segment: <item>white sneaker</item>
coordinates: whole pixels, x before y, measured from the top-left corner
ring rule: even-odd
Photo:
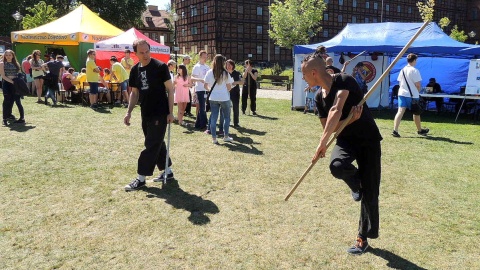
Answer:
[[[224,141],[227,142],[232,142],[233,140],[234,139],[228,136],[226,137],[224,137]]]
[[[218,143],[217,139],[213,139],[212,142],[214,144],[218,144]]]

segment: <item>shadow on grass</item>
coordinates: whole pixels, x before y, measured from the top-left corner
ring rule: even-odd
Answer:
[[[28,124],[24,124],[10,123],[8,126],[9,129],[13,131],[20,132],[25,132],[30,130],[36,128],[36,126],[30,125],[27,123]]]
[[[264,120],[277,120],[280,119],[276,117],[264,116],[266,115],[261,115],[257,113],[257,115],[253,117],[257,117]]]
[[[108,109],[104,107],[99,107],[95,110],[94,110],[95,112],[100,113],[107,114],[111,114],[111,111]]]
[[[439,123],[448,123],[455,124],[456,113],[450,112],[442,112],[439,114],[435,114],[437,113],[432,111],[428,111],[421,114],[422,122]],[[384,110],[375,110],[377,111],[372,110],[372,113],[375,119],[393,120],[398,110],[392,110],[386,109]],[[457,124],[471,124],[476,125],[480,124],[480,121],[474,119],[472,115],[460,114],[458,119]],[[408,110],[403,117],[401,121],[412,121],[412,115]]]
[[[188,219],[192,224],[199,225],[209,224],[210,220],[206,213],[215,214],[219,213],[219,209],[216,204],[209,200],[205,200],[200,196],[188,193],[180,188],[177,181],[174,180],[169,182],[161,188],[148,186],[142,189],[142,191],[148,192],[147,198],[158,198],[165,199],[165,202],[171,205],[177,209],[184,209],[190,212]]]
[[[402,136],[402,138],[417,139],[423,139],[435,141],[451,143],[455,144],[466,145],[472,145],[475,143],[469,142],[465,142],[453,140],[449,138],[441,137],[437,137],[429,135],[427,136]]]
[[[260,150],[253,145],[257,144],[257,145],[261,143],[255,143],[251,138],[247,137],[239,137],[233,134],[229,134],[234,140],[233,142],[227,143],[222,144],[222,146],[229,148],[230,151],[242,152],[243,153],[257,155],[263,155],[263,151]]]
[[[426,268],[421,267],[395,254],[389,251],[382,249],[375,249],[371,248],[368,252],[372,254],[382,258],[388,261],[387,266],[388,267],[396,269],[413,270],[426,270]]]
[[[261,136],[263,136],[267,133],[264,131],[260,131],[243,127],[239,126],[241,127],[231,127],[231,129],[235,129],[236,130],[240,133],[243,134],[247,134]]]

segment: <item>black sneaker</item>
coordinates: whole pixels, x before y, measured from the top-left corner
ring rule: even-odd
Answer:
[[[16,120],[15,116],[13,115],[8,116],[6,119],[9,120]]]
[[[145,186],[146,182],[144,180],[143,182],[136,178],[129,184],[125,186],[125,191],[130,191],[137,190],[143,186]]]
[[[163,182],[164,180],[165,175],[165,171],[163,172],[158,177],[153,179],[154,182]],[[172,180],[174,179],[174,175],[172,171],[167,175],[167,182],[168,180]]]
[[[25,121],[24,119],[19,119],[13,122],[14,123],[18,123],[22,124],[26,122]]]
[[[357,201],[361,201],[362,197],[363,193],[362,195],[362,190],[360,189],[356,191],[353,191],[352,189],[351,193],[353,200],[359,202]]]
[[[257,115],[257,113],[256,112],[252,112],[252,115]]]
[[[401,137],[399,133],[397,131],[393,130],[392,132],[392,136],[395,137]]]
[[[8,122],[5,118],[3,121],[3,125],[6,126],[8,126]]]
[[[417,131],[417,134],[420,135],[425,136],[429,133],[429,129],[427,128],[423,129],[419,130],[421,131]]]
[[[359,237],[358,236],[353,246],[347,250],[348,253],[354,255],[361,255],[365,253],[369,246],[368,245],[368,241],[363,239]]]

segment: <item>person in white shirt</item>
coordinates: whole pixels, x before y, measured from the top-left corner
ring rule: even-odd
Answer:
[[[223,125],[224,137],[224,142],[230,142],[234,140],[229,136],[230,114],[230,97],[229,92],[234,81],[225,68],[225,64],[226,60],[224,56],[220,54],[217,54],[214,59],[212,65],[212,69],[207,72],[204,80],[205,84],[205,88],[209,88],[211,92],[210,97],[211,116],[210,123],[210,132],[212,136],[212,141],[215,145],[218,143],[216,136],[216,122],[217,122],[220,110],[221,110],[224,117]]]
[[[204,79],[207,72],[210,69],[206,62],[208,55],[206,51],[202,50],[199,53],[199,62],[193,67],[191,81],[193,83],[195,83],[195,91],[197,95],[198,102],[198,106],[197,110],[198,112],[195,125],[195,129],[205,129],[207,126],[206,103],[206,89],[204,85]]]
[[[422,79],[419,71],[415,67],[418,58],[416,54],[410,53],[407,57],[408,65],[401,70],[397,79],[399,81],[398,104],[398,110],[396,115],[394,119],[394,128],[392,132],[392,137],[400,137],[398,130],[401,120],[407,108],[411,109],[412,100],[419,100],[419,91],[421,88],[421,81]],[[417,115],[414,111],[413,119],[417,128],[417,133],[424,136],[428,134],[429,130],[428,128],[421,128],[421,119],[419,114]]]

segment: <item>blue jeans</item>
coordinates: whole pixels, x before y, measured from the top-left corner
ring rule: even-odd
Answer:
[[[55,90],[51,89],[52,88],[47,88],[47,92],[45,96],[45,102],[47,101],[49,97],[50,97],[55,104],[56,104],[57,100],[56,99]]]
[[[196,121],[195,126],[195,128],[200,129],[206,128],[207,124],[206,105],[205,91],[198,91],[197,93],[196,91],[199,106],[199,110]]]
[[[223,126],[224,135],[226,138],[229,134],[230,116],[230,100],[224,101],[214,101],[210,100],[211,112],[210,124],[210,128],[211,134],[213,138],[216,138],[216,125],[220,111],[222,112],[224,117],[224,121],[222,122]]]

